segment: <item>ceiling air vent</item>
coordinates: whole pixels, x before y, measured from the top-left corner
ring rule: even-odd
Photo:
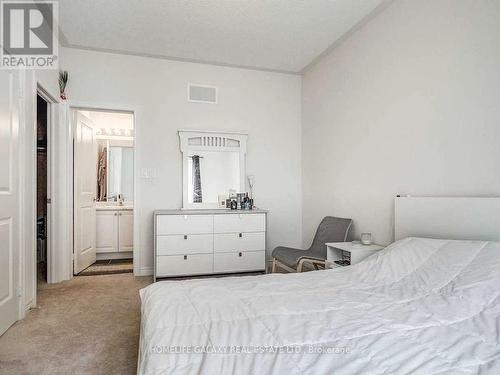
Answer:
[[[217,87],[188,83],[188,102],[206,103],[217,104]]]

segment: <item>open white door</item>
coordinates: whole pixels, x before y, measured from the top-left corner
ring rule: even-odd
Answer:
[[[19,133],[18,92],[17,73],[0,70],[0,335],[4,333],[13,323],[19,319],[19,310],[20,306],[18,293],[19,283],[19,257],[20,253],[19,242],[19,169],[18,155]]]
[[[91,120],[83,115],[80,111],[76,111],[76,120],[74,154],[74,267],[74,273],[77,274],[92,264],[96,261],[96,212],[95,208],[97,165],[97,145],[94,126]]]

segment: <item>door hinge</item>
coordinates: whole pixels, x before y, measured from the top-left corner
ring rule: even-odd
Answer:
[[[51,204],[52,202],[51,198],[47,198],[47,204]]]

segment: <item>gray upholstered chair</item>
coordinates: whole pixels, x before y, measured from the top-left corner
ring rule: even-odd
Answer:
[[[352,220],[347,218],[341,218],[326,216],[319,225],[312,243],[309,249],[305,250],[279,246],[272,251],[273,261],[272,272],[275,273],[277,266],[290,272],[302,272],[304,263],[310,263],[316,270],[320,264],[324,267],[327,255],[325,243],[330,242],[343,242],[347,241],[349,230],[352,224]]]

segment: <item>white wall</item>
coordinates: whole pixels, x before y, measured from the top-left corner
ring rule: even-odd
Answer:
[[[393,4],[359,30],[305,74],[303,84],[303,236],[306,243],[321,217],[328,214],[354,218],[356,234],[366,231],[373,232],[375,242],[386,244],[393,239],[393,197],[397,194],[499,196],[500,190],[500,2],[484,0],[396,0]]]
[[[297,76],[223,67],[62,48],[63,69],[69,71],[68,96],[70,103],[91,105],[107,108],[136,109],[136,146],[138,179],[136,209],[140,226],[140,267],[143,272],[151,271],[153,263],[153,209],[179,208],[182,204],[182,166],[177,129],[233,130],[248,133],[247,174],[255,175],[255,199],[258,206],[270,210],[269,219],[268,251],[279,244],[300,245],[301,238],[301,78]],[[187,82],[219,86],[219,103],[215,105],[186,102]],[[141,178],[141,171],[145,168],[155,168],[158,172],[158,177],[152,181]]]

